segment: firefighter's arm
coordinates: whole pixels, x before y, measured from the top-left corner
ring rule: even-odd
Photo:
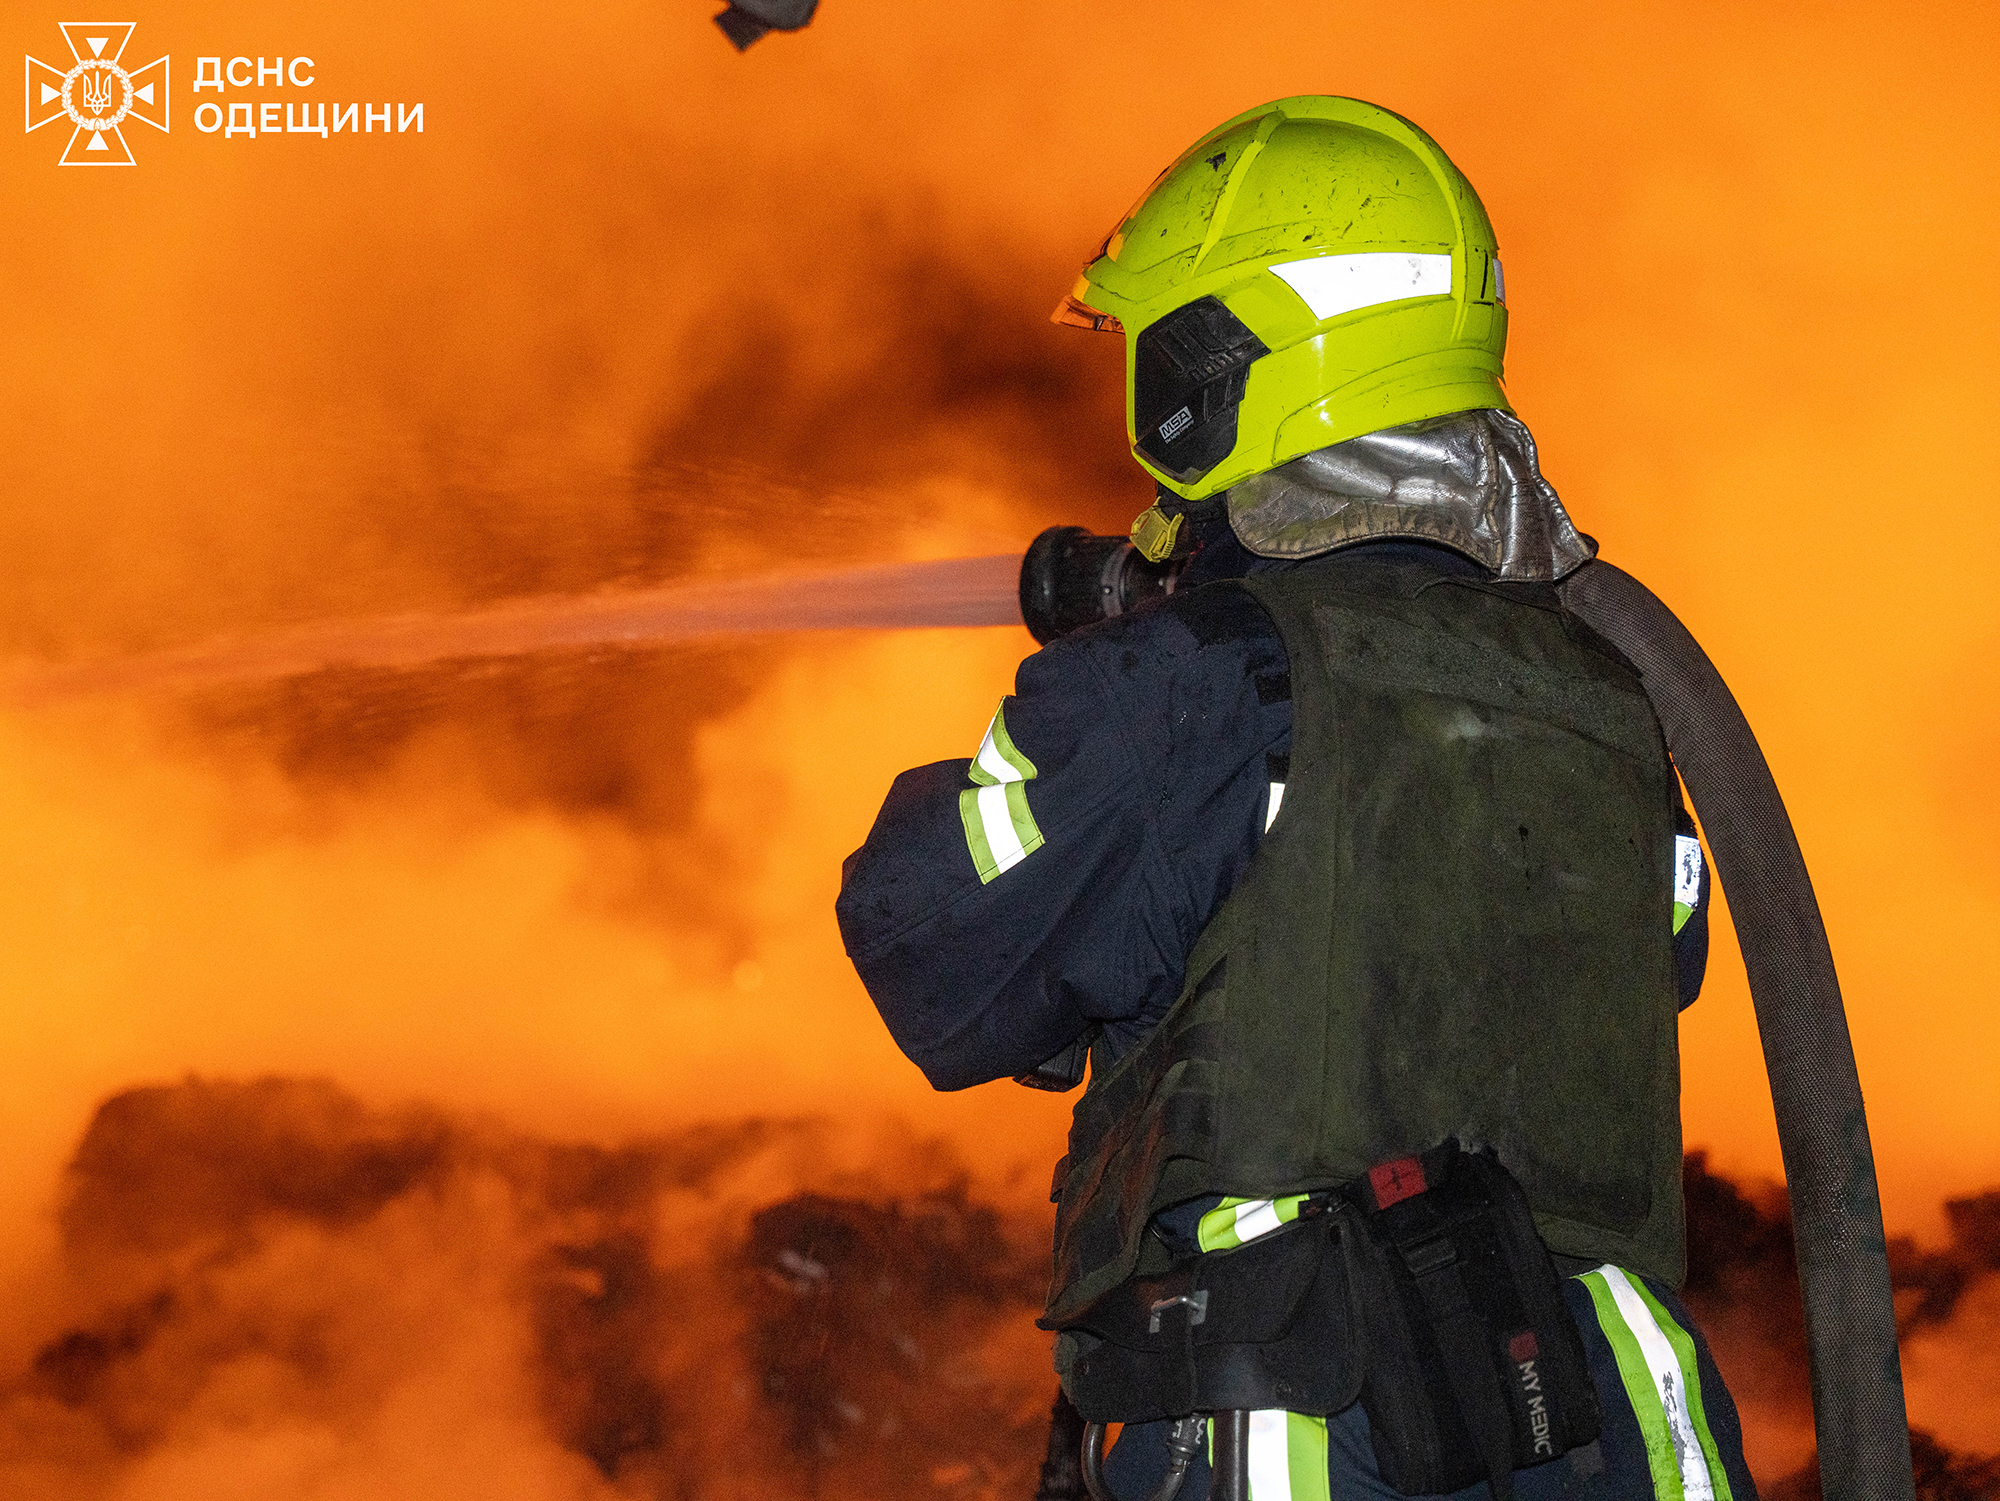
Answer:
[[[1191,629],[1188,606],[1125,617],[1061,639],[1026,660],[973,757],[919,768],[898,777],[866,842],[847,862],[837,909],[847,950],[897,1043],[940,1089],[1026,1074],[1095,1025],[1141,1027],[1170,1004],[1187,950],[1255,844],[1249,830],[1266,796],[1256,694],[1241,643]]]

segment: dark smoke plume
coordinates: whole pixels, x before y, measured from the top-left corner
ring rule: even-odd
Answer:
[[[721,305],[690,313],[678,347],[661,348],[661,404],[607,473],[577,476],[574,495],[523,494],[504,474],[488,474],[470,438],[438,437],[440,474],[366,523],[443,587],[452,612],[509,599],[895,559],[929,529],[964,525],[967,487],[992,496],[974,552],[1023,547],[1040,527],[1062,520],[1120,531],[1150,496],[1123,446],[1122,345],[1048,324],[1045,309],[1069,270],[1022,255],[975,274],[883,227],[849,234],[858,265],[803,304]],[[626,831],[635,857],[604,901],[625,914],[728,933],[744,856],[733,848],[666,848],[690,831],[695,744],[706,725],[742,706],[793,647],[783,637],[656,649],[575,650],[406,670],[341,670],[203,695],[191,709],[205,753],[273,761],[320,802],[344,795],[393,795],[392,779],[416,757],[510,812],[547,812]]]

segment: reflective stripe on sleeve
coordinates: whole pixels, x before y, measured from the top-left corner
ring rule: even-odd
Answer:
[[[1703,857],[1699,840],[1689,835],[1675,835],[1675,879],[1672,932],[1677,934],[1691,915],[1699,899]]]
[[[1197,1244],[1202,1253],[1233,1249],[1269,1234],[1297,1218],[1307,1195],[1294,1195],[1275,1200],[1224,1198],[1217,1208],[1203,1214],[1197,1228]]]
[[[1043,845],[1044,839],[1028,807],[1025,783],[1037,776],[1037,768],[1014,744],[1005,727],[1003,700],[969,769],[969,778],[977,785],[960,793],[960,808],[969,851],[982,884],[990,882]]]
[[[1655,1297],[1617,1267],[1606,1264],[1582,1276],[1603,1331],[1611,1347],[1646,1448],[1656,1498],[1660,1501],[1732,1501],[1728,1482],[1705,1417],[1693,1341]]]

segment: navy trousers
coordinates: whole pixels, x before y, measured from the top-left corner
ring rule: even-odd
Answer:
[[[1660,1283],[1602,1269],[1563,1281],[1565,1299],[1579,1327],[1602,1412],[1602,1430],[1597,1441],[1550,1462],[1514,1472],[1514,1495],[1528,1501],[1756,1501],[1755,1487],[1743,1459],[1741,1421],[1706,1343],[1678,1298]],[[1404,1501],[1378,1473],[1366,1414],[1358,1403],[1326,1420],[1327,1489],[1319,1495],[1338,1501],[1362,1498]],[[1127,1427],[1105,1462],[1105,1475],[1121,1501],[1144,1501],[1165,1478],[1167,1423]],[[1310,1478],[1264,1465],[1260,1476],[1253,1441],[1252,1501],[1317,1501]],[[1192,1464],[1178,1501],[1207,1501],[1211,1475],[1204,1455]],[[1483,1482],[1453,1494],[1449,1501],[1485,1501],[1489,1489]],[[1675,1351],[1692,1352],[1692,1360],[1673,1360]]]

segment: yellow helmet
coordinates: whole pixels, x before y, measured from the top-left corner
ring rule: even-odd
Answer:
[[[1209,132],[1166,170],[1112,232],[1053,316],[1060,323],[1125,332],[1127,344],[1127,420],[1135,458],[1169,491],[1193,502],[1303,454],[1370,432],[1461,410],[1509,409],[1502,383],[1507,312],[1495,237],[1478,195],[1433,140],[1413,123],[1369,103],[1332,96],[1298,96],[1248,110]],[[1134,536],[1149,556],[1164,556],[1178,527],[1155,508],[1135,523]]]

